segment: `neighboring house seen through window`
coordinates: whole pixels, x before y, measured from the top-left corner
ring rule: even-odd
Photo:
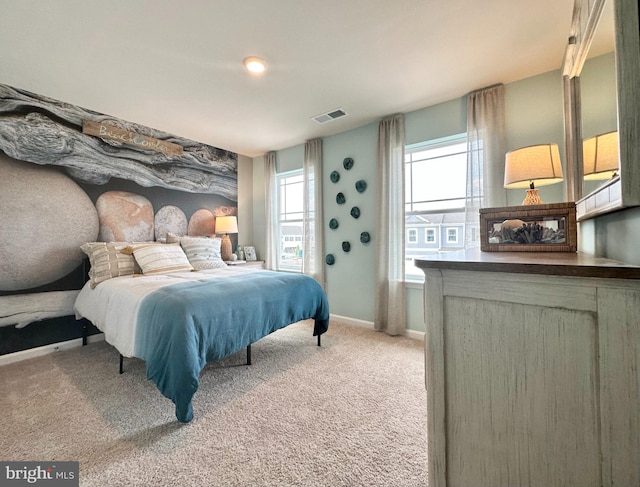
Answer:
[[[413,258],[449,251],[461,250],[464,246],[465,206],[467,171],[467,138],[465,133],[405,147],[405,156],[405,279],[410,280],[421,280],[425,277],[421,270],[413,265]]]

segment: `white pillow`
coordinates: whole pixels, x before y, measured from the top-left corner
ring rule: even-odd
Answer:
[[[191,271],[193,268],[179,244],[144,244],[129,247],[129,251],[133,252],[136,261],[142,269],[142,273],[146,275],[166,273],[181,271]]]
[[[227,266],[221,258],[221,238],[216,238],[190,237],[186,236],[180,238],[180,244],[184,250],[189,261],[195,270],[213,269]]]
[[[116,277],[130,275],[141,272],[137,267],[133,255],[121,252],[131,244],[127,242],[87,242],[79,248],[88,256],[90,263],[90,268],[89,275],[92,289],[101,282]]]

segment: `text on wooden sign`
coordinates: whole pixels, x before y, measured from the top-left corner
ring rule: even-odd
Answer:
[[[112,126],[93,121],[83,120],[82,132],[86,134],[131,145],[161,152],[167,155],[173,155],[177,156],[183,154],[183,147],[177,144],[160,140],[152,137],[146,136]]]

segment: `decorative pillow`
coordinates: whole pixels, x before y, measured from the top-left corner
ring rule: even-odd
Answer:
[[[140,265],[143,274],[147,275],[154,274],[167,273],[179,271],[191,271],[193,268],[179,244],[143,244],[128,247],[126,251],[133,252],[136,262]]]
[[[180,238],[180,244],[184,250],[191,265],[197,270],[212,269],[226,266],[221,257],[221,238],[191,237],[186,236]]]
[[[91,287],[94,288],[98,284],[108,279],[121,276],[131,275],[142,272],[137,267],[133,256],[122,252],[126,248],[132,244],[125,242],[89,242],[80,247],[84,253],[88,256],[91,267],[89,273]]]

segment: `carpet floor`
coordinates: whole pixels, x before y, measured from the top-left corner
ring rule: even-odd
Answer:
[[[171,401],[163,397],[152,382],[146,379],[143,361],[125,358],[125,374],[118,375],[118,352],[104,341],[0,367],[0,461],[80,461],[80,486],[184,486],[188,487],[229,486],[255,487],[268,486],[362,486],[417,487],[426,485],[426,404],[422,342],[333,322],[317,348],[310,321],[296,323],[263,339],[252,346],[252,366],[245,366],[245,351],[208,365],[201,374],[199,389],[193,400],[195,418],[189,425],[177,422]]]

